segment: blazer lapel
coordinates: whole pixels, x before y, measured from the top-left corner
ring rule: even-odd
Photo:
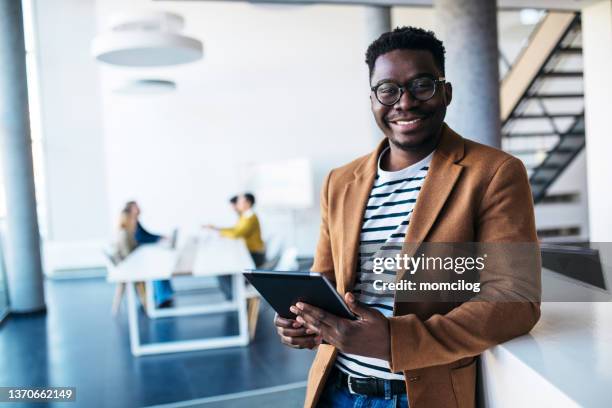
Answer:
[[[464,156],[464,146],[462,138],[444,124],[442,131],[443,133],[438,147],[434,153],[426,179],[421,190],[414,209],[403,247],[403,252],[410,256],[412,256],[420,244],[424,241],[456,183],[463,169],[461,165],[455,163]]]
[[[380,153],[388,145],[385,138],[377,148],[361,166],[354,171],[355,178],[346,185],[342,198],[343,219],[342,238],[342,252],[340,269],[341,273],[336,278],[338,279],[337,288],[342,295],[352,288],[355,280],[361,229],[363,221],[365,210],[371,189],[374,182],[377,171],[377,164]]]

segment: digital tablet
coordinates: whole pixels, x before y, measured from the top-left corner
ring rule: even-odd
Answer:
[[[311,272],[256,270],[245,270],[243,273],[246,278],[281,317],[295,319],[296,315],[290,311],[290,307],[298,302],[303,302],[322,309],[337,316],[353,320],[357,319],[328,279],[318,273]]]

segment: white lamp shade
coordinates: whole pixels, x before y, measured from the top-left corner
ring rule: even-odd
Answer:
[[[130,95],[156,95],[170,93],[176,89],[176,83],[170,80],[156,79],[135,79],[124,82],[113,91],[116,93]]]
[[[110,31],[133,31],[137,30],[160,31],[172,32],[179,33],[184,27],[184,21],[183,17],[177,14],[164,11],[152,10],[142,10],[119,13],[115,14],[110,20],[109,27]]]
[[[182,64],[192,62],[201,58],[203,54],[203,46],[199,40],[169,32],[133,31],[120,31],[118,32],[111,32],[97,36],[92,43],[92,54],[99,61],[115,65],[134,67],[153,67]]]

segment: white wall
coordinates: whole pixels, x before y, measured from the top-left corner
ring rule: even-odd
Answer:
[[[81,248],[83,243],[108,236],[110,228],[108,215],[102,131],[102,116],[98,82],[97,69],[89,54],[89,46],[96,24],[94,0],[66,0],[58,1],[34,0],[36,36],[38,54],[41,114],[46,190],[47,232],[45,250],[46,272],[56,268],[68,267],[72,262],[61,254],[66,247],[73,248],[71,252],[80,255],[88,251]],[[73,266],[80,266],[89,264],[78,262]]]
[[[612,83],[609,78],[612,67],[612,50],[610,46],[610,38],[612,38],[612,0],[601,0],[583,9],[582,19],[583,35],[584,83],[585,91],[585,113],[588,185],[591,241],[608,242],[612,241],[612,216],[610,210],[612,206],[612,191],[610,187],[610,177],[612,173],[612,161],[609,156],[612,151],[612,141],[609,121],[612,105],[610,98],[612,91]]]
[[[252,161],[271,161],[289,158],[306,157],[313,161],[317,207],[298,216],[298,245],[300,253],[313,253],[318,233],[318,193],[323,177],[331,168],[345,163],[371,150],[375,143],[369,124],[368,80],[364,57],[363,9],[359,7],[315,6],[272,6],[231,3],[193,2],[189,3],[142,1],[130,2],[131,7],[153,8],[178,12],[186,18],[186,33],[204,41],[205,53],[203,60],[188,65],[161,69],[138,70],[101,66],[109,204],[113,216],[126,200],[134,198],[141,202],[144,224],[152,230],[167,231],[176,226],[192,230],[201,223],[231,224],[234,220],[226,199],[243,188],[240,178],[241,166]],[[146,74],[175,80],[179,89],[173,94],[141,97],[120,95],[111,91],[122,79]],[[265,234],[287,233],[288,215],[259,209]],[[124,1],[100,0],[98,6],[100,24],[104,25],[111,14],[124,11]]]

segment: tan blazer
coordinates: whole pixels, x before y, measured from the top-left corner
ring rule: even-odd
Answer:
[[[540,267],[538,255],[537,265],[521,278],[537,292],[537,300],[525,302],[491,303],[483,302],[450,303],[432,302],[396,302],[394,315],[390,320],[391,348],[391,370],[404,372],[410,407],[442,408],[475,406],[476,357],[488,348],[528,332],[539,319]],[[445,124],[440,143],[433,156],[429,171],[417,201],[406,237],[406,243],[437,242],[532,242],[537,249],[532,197],[526,171],[521,161],[499,150],[462,138]],[[388,145],[385,138],[374,152],[330,172],[325,181],[321,195],[322,222],[313,270],[324,274],[335,283],[340,294],[350,291],[354,284],[360,231],[365,207],[376,173],[378,155]],[[334,364],[337,350],[330,345],[320,345],[309,373],[304,407],[315,407],[324,388],[326,379]]]

